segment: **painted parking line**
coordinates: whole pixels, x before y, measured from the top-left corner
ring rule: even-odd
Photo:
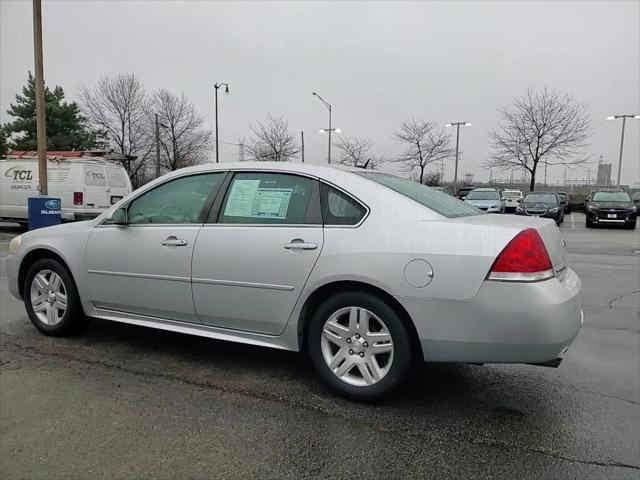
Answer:
[[[571,229],[575,229],[575,222],[574,215],[572,214],[570,214],[571,225]]]

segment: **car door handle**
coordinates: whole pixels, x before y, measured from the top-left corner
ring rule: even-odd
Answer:
[[[304,242],[302,239],[295,239],[288,243],[284,244],[284,249],[292,249],[297,250],[295,249],[306,250],[315,250],[319,246],[315,243]]]
[[[188,245],[188,241],[187,241],[183,239],[179,239],[175,236],[171,236],[161,242],[162,246],[184,246]]]

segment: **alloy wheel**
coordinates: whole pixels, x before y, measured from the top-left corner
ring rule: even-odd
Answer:
[[[381,381],[390,370],[393,360],[394,347],[391,333],[383,321],[371,311],[362,307],[351,306],[339,309],[328,318],[324,325],[321,340],[321,348],[323,357],[328,367],[341,381],[354,386],[371,386]]]
[[[51,270],[42,270],[33,277],[30,289],[30,299],[31,305],[36,316],[43,324],[52,326],[58,324],[63,318],[67,309],[67,291],[63,281],[59,275]]]

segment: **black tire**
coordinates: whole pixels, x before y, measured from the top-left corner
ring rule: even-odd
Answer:
[[[592,222],[591,222],[587,219],[585,224],[586,228],[593,228],[593,226]]]
[[[25,277],[25,281],[23,287],[23,293],[24,303],[29,317],[34,326],[48,336],[62,336],[70,334],[78,330],[86,321],[85,317],[75,283],[71,275],[65,267],[56,260],[48,258],[44,258],[36,261],[29,269]],[[38,274],[45,270],[53,272],[60,277],[66,293],[66,309],[58,323],[51,325],[45,323],[39,319],[31,302],[31,287],[34,279]]]
[[[634,220],[633,223],[626,225],[625,224],[625,228],[629,229],[630,230],[634,230],[636,229],[637,221],[638,220]]]
[[[308,355],[320,376],[325,383],[341,396],[357,401],[374,401],[386,396],[399,387],[406,379],[413,363],[414,355],[409,329],[390,305],[372,294],[359,291],[346,291],[332,296],[323,302],[312,315],[307,331],[306,342]],[[352,306],[365,308],[380,318],[385,324],[391,335],[393,346],[393,357],[390,368],[386,375],[375,384],[368,386],[356,386],[348,384],[336,376],[331,370],[324,359],[321,346],[321,339],[325,323],[333,313],[343,308]]]

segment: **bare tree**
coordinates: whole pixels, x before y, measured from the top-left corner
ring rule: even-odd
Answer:
[[[368,169],[374,169],[380,165],[384,160],[380,157],[373,156],[370,152],[374,145],[372,141],[368,139],[360,139],[355,137],[341,136],[338,142],[334,144],[340,152],[340,156],[335,163]]]
[[[159,139],[162,163],[164,168],[171,171],[205,162],[212,151],[211,132],[205,129],[203,115],[198,112],[194,104],[188,101],[184,94],[178,96],[166,90],[161,89],[154,93],[152,99],[152,112],[158,115],[160,126],[160,132]]]
[[[256,120],[255,124],[250,126],[252,133],[251,143],[246,147],[251,157],[263,161],[288,161],[294,158],[299,153],[299,149],[295,141],[295,134],[289,130],[288,121],[281,116],[275,117],[269,114],[263,121]]]
[[[530,175],[530,191],[535,189],[536,171],[540,163],[548,165],[577,165],[587,161],[586,150],[588,140],[591,134],[590,122],[585,105],[577,102],[569,94],[551,90],[546,87],[539,91],[528,89],[524,95],[514,99],[513,104],[500,111],[502,119],[497,128],[488,133],[493,152],[486,164],[487,168],[495,167],[505,170],[516,170],[524,168]]]
[[[406,151],[394,160],[404,164],[405,171],[412,172],[417,169],[419,173],[418,179],[420,183],[424,183],[425,170],[427,166],[433,163],[452,158],[455,156],[455,150],[452,146],[450,137],[443,128],[438,128],[434,122],[419,120],[414,120],[402,123],[400,130],[394,134],[394,139],[407,145]]]
[[[90,122],[105,134],[109,145],[117,152],[128,157],[137,157],[133,160],[123,160],[123,165],[126,169],[135,187],[143,184],[144,167],[153,147],[153,130],[149,122],[148,111],[149,99],[140,80],[134,74],[119,74],[112,78],[102,77],[94,88],[82,87],[80,97],[83,111]]]

